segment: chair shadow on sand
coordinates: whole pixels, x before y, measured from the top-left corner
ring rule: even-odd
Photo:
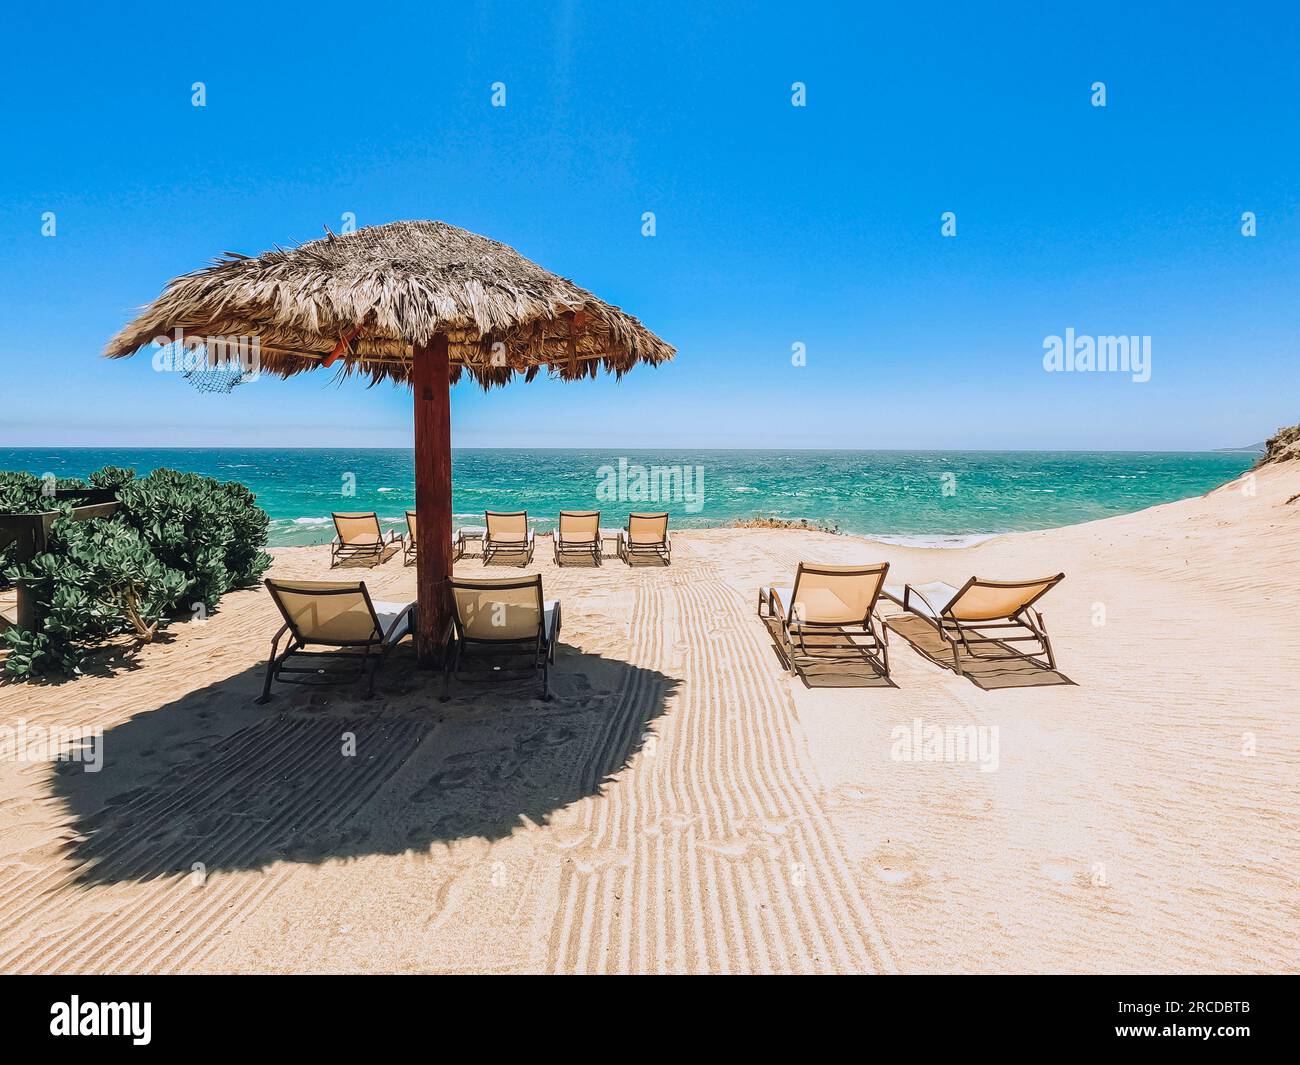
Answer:
[[[811,653],[807,655],[796,655],[794,674],[809,688],[894,688],[898,686],[889,677],[880,672],[864,653],[856,654],[849,650],[819,651],[819,645],[827,643],[839,646],[843,640],[843,635],[831,636],[805,635],[805,644]],[[772,650],[783,670],[789,671],[792,664],[788,662],[782,645],[780,621],[777,617],[759,617],[772,640]]]
[[[1015,657],[982,658],[965,650],[959,652],[962,675],[984,691],[1041,686],[1074,685],[1074,681],[1061,672],[1034,661],[1009,644],[997,643],[998,654]],[[922,656],[936,665],[955,673],[949,645],[937,633],[934,626],[924,619],[908,614],[895,614],[884,618],[885,625],[905,641]]]
[[[77,762],[60,763],[51,778],[54,792],[70,816],[67,855],[81,884],[109,884],[191,873],[259,869],[281,861],[314,863],[379,854],[399,855],[466,838],[500,839],[529,823],[546,824],[554,814],[587,796],[598,795],[609,778],[627,766],[679,682],[659,672],[561,645],[552,677],[553,701],[539,700],[536,681],[453,683],[451,702],[439,703],[441,673],[417,670],[409,643],[394,652],[369,700],[356,687],[327,689],[277,684],[271,703],[255,707],[263,670],[256,666],[137,716],[103,733],[101,771],[87,774]]]
[[[368,556],[362,555],[341,558],[331,564],[331,571],[355,569],[371,570],[383,565],[390,559],[402,552],[402,543],[394,541],[384,544],[381,552],[377,555]]]

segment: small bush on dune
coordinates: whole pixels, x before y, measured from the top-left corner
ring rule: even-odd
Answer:
[[[245,485],[164,469],[137,480],[133,471],[107,467],[90,476],[92,487],[115,487],[121,505],[112,516],[79,522],[59,518],[53,524],[47,551],[21,567],[10,564],[4,575],[10,581],[22,580],[44,620],[40,633],[10,627],[2,636],[9,651],[5,673],[14,678],[77,671],[90,647],[109,638],[127,634],[145,643],[177,613],[187,616],[198,603],[211,610],[226,592],[258,580],[272,561],[264,551],[269,520]],[[31,501],[25,475],[4,474],[0,482],[0,511],[70,510],[70,503],[41,499],[36,477],[37,498]]]
[[[186,575],[190,582],[181,594],[190,602],[212,607],[228,590],[257,580],[271,563],[264,551],[269,525],[268,515],[257,506],[252,492],[244,485],[171,470],[159,470],[142,479],[124,481],[118,489],[121,519],[137,531],[161,563]]]

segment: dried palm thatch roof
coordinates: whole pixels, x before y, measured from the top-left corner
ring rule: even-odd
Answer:
[[[671,359],[676,351],[633,317],[527,259],[508,246],[439,221],[403,221],[326,237],[291,249],[276,248],[254,258],[228,252],[210,266],[173,279],[161,295],[110,341],[104,354],[121,358],[180,330],[185,337],[258,338],[262,370],[287,377],[338,358],[341,373],[409,382],[413,344],[429,343],[438,332],[448,335],[453,382],[466,372],[486,388],[523,373],[530,381],[543,366],[566,380],[596,375],[600,366],[620,376],[638,362],[657,364]]]

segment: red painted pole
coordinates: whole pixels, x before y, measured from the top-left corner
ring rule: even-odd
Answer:
[[[452,527],[450,401],[450,372],[447,336],[438,333],[429,344],[414,346],[413,361],[414,421],[416,505],[418,622],[416,635],[417,657],[422,666],[436,665],[450,620],[450,594],[447,582],[452,573]]]

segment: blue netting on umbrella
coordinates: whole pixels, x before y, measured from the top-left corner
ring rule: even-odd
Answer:
[[[200,392],[221,394],[230,392],[239,385],[251,380],[256,376],[256,372],[246,370],[237,366],[198,369],[185,372],[183,376],[190,384]]]

